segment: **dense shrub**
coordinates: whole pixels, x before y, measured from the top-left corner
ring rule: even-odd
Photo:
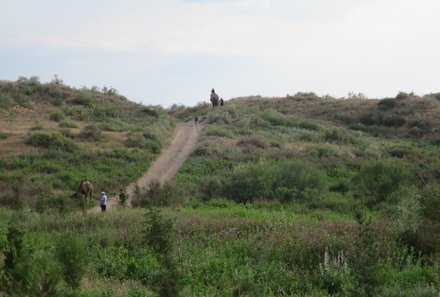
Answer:
[[[411,128],[410,133],[414,135],[415,136],[420,136],[431,131],[432,127],[432,126],[431,122],[427,119],[419,118],[413,118],[415,119],[411,119],[408,123],[408,127]]]
[[[159,181],[152,181],[149,185],[145,192],[137,191],[133,200],[133,205],[140,207],[158,207],[176,205],[180,203],[183,198],[177,194],[176,189],[172,183],[166,183],[162,185]]]
[[[162,145],[157,136],[153,134],[149,133],[133,132],[135,133],[130,133],[125,141],[125,145],[128,147],[134,147],[146,149],[154,153],[159,153],[162,147]]]
[[[274,168],[265,164],[254,164],[246,166],[237,169],[226,184],[224,190],[224,195],[230,199],[239,202],[255,201],[261,199],[267,199],[271,197],[274,174]]]
[[[400,163],[396,163],[389,161],[372,161],[364,164],[357,175],[353,179],[354,190],[357,198],[365,199],[370,206],[374,205],[374,204],[387,201],[392,193],[396,191],[401,187],[409,184],[411,180],[411,174],[408,168]]]
[[[404,125],[406,121],[404,117],[397,115],[390,115],[392,116],[388,116],[383,119],[383,125],[390,127],[400,127]]]
[[[54,133],[45,131],[33,131],[28,134],[26,141],[29,144],[35,146],[39,146],[47,148],[54,148],[59,149],[70,152],[74,151],[78,148],[76,144],[70,140],[59,134]]]
[[[360,122],[365,125],[381,125],[383,121],[383,119],[382,115],[378,113],[370,112],[371,113],[367,113],[360,116],[359,119]]]
[[[7,109],[8,109],[14,105],[15,104],[16,104],[15,100],[8,95],[6,94],[0,94],[0,108]]]
[[[295,191],[298,198],[302,198],[306,190],[311,190],[315,191],[318,195],[324,191],[325,191],[327,186],[325,174],[311,166],[311,165],[304,162],[298,161],[291,161],[289,162],[285,162],[280,165],[274,181],[274,188],[283,187]]]
[[[405,100],[410,98],[410,94],[400,91],[402,92],[399,92],[396,96],[396,100]]]
[[[60,111],[56,111],[52,112],[49,116],[49,119],[56,122],[61,122],[64,118],[65,117],[63,113]]]
[[[81,105],[87,107],[91,107],[92,105],[92,100],[90,96],[85,92],[79,92],[76,96],[75,100],[73,102],[74,104]]]
[[[65,119],[66,120],[62,120],[59,124],[59,127],[64,128],[78,128],[78,126],[73,122],[69,120]]]
[[[89,140],[98,141],[103,138],[102,133],[102,131],[95,125],[88,125],[83,128],[79,134],[79,136],[80,138]]]
[[[233,132],[229,129],[227,129],[221,126],[213,125],[209,125],[205,130],[205,134],[208,136],[215,136],[220,137],[233,138],[234,136]]]
[[[380,100],[378,104],[377,104],[380,110],[388,110],[397,107],[398,105],[397,101],[395,99],[388,98]]]
[[[242,136],[244,137],[240,137],[240,139],[237,144],[238,146],[247,147],[254,147],[263,148],[267,147],[267,144],[265,140],[260,137],[256,136]]]
[[[80,282],[85,272],[85,266],[86,262],[85,257],[86,248],[84,244],[73,234],[67,233],[60,235],[56,242],[56,257],[58,261],[62,264],[62,272],[63,278],[68,285],[72,288],[77,288],[80,286]]]
[[[330,131],[326,131],[324,137],[325,141],[332,142],[339,144],[354,144],[356,141],[354,136],[346,131],[341,129],[335,129]]]

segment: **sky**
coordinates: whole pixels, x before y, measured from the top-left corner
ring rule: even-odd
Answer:
[[[38,76],[42,82],[49,82],[56,75],[68,85],[76,87],[112,87],[132,101],[167,107],[173,104],[192,106],[209,99],[210,90],[214,87],[219,95],[225,99],[249,95],[276,96],[312,91],[320,95],[344,97],[350,92],[362,93],[371,98],[391,97],[402,91],[424,94],[440,91],[440,27],[438,20],[440,1],[436,0],[159,0],[81,0],[69,1],[47,0],[0,0],[0,80],[15,80],[20,76]]]

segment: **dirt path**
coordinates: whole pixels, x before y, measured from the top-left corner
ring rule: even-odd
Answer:
[[[128,186],[125,192],[132,198],[137,185],[144,191],[152,181],[155,180],[163,184],[163,183],[172,179],[192,151],[196,148],[200,134],[203,128],[203,124],[199,124],[196,127],[193,122],[177,124],[170,143],[168,145],[151,165],[148,171],[142,176]],[[113,197],[109,197],[107,208],[108,211],[119,207],[117,196]],[[86,211],[89,213],[95,213],[100,211],[100,207],[96,206]],[[130,201],[128,201],[127,205],[130,205]]]

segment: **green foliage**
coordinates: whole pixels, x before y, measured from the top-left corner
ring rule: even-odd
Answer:
[[[59,127],[64,128],[78,128],[77,124],[76,124],[73,122],[69,120],[65,119],[63,120],[59,123]]]
[[[253,164],[246,166],[237,169],[225,185],[224,193],[226,197],[237,202],[241,202],[254,201],[271,197],[274,174],[274,170],[272,166],[267,166],[267,164],[259,163],[261,164]]]
[[[361,168],[358,174],[353,179],[354,190],[358,198],[364,199],[370,206],[389,200],[392,193],[396,191],[403,186],[407,186],[411,181],[411,174],[408,168],[402,164],[389,161],[374,161],[365,163]]]
[[[314,168],[309,164],[299,161],[289,161],[281,164],[277,173],[276,174],[276,178],[274,182],[274,187],[277,188],[283,187],[288,189],[293,190],[298,198],[303,198],[306,191],[311,189],[317,197],[318,196],[327,189],[326,178],[324,174],[318,170]]]
[[[80,105],[86,107],[91,107],[92,105],[92,100],[88,93],[84,92],[78,92],[74,101],[75,104]]]
[[[361,115],[359,118],[360,123],[370,126],[371,125],[381,125],[383,122],[383,117],[380,113],[374,112],[369,112],[371,113],[366,113]]]
[[[383,120],[383,125],[390,127],[400,127],[404,125],[406,121],[404,117],[397,115],[390,115],[392,116],[385,117]]]
[[[48,148],[60,149],[64,151],[71,152],[75,151],[79,147],[69,139],[59,134],[51,132],[43,131],[34,131],[29,133],[28,133],[26,141],[29,144],[33,146],[39,146],[43,147]]]
[[[214,136],[221,137],[232,138],[234,137],[234,133],[230,130],[218,125],[209,125],[205,130],[205,134],[208,136]]]
[[[427,133],[431,131],[432,127],[432,126],[431,122],[427,119],[419,118],[414,118],[408,122],[408,126],[410,129],[410,133],[414,136],[422,136]]]
[[[146,149],[151,152],[154,153],[159,153],[162,147],[162,143],[159,141],[158,137],[153,134],[149,133],[133,132],[135,133],[130,133],[125,141],[125,145],[128,147],[134,147]]]
[[[86,262],[85,260],[86,246],[73,234],[66,233],[59,236],[56,242],[56,257],[58,261],[62,264],[62,273],[64,281],[72,288],[77,288],[80,286],[80,282],[85,272]]]
[[[9,134],[4,132],[0,132],[0,140],[8,139],[7,138],[11,135]]]
[[[57,111],[52,112],[49,116],[49,119],[56,122],[61,122],[64,118],[65,117],[63,113],[62,112],[57,110]]]
[[[100,140],[103,138],[101,129],[95,125],[87,125],[80,131],[79,136],[81,138],[87,140],[99,141]]]
[[[19,296],[29,290],[31,273],[29,267],[28,256],[23,237],[24,237],[24,232],[18,228],[12,225],[8,228],[7,239],[7,246],[4,252],[4,266],[0,281],[2,291],[7,293],[10,296]]]
[[[396,100],[391,98],[388,98],[380,100],[378,104],[377,104],[380,110],[386,111],[387,110],[392,109],[398,106],[398,104]]]
[[[179,203],[181,198],[179,196],[176,192],[173,184],[168,182],[162,185],[157,181],[152,181],[148,187],[145,193],[137,192],[133,200],[133,206],[150,207],[157,207],[175,205]]]
[[[355,240],[355,253],[353,259],[357,259],[353,263],[352,267],[354,276],[355,276],[356,285],[352,293],[357,296],[376,296],[379,287],[384,280],[380,278],[379,269],[379,265],[378,267],[380,257],[376,239],[371,224],[371,218],[367,218],[363,213],[359,212],[355,215],[357,216],[358,228],[357,234]]]
[[[12,97],[7,94],[0,94],[0,108],[6,109],[6,110],[13,106],[16,102],[15,101]]]
[[[159,287],[157,290],[159,296],[168,296],[166,297],[178,296],[181,288],[181,277],[177,265],[174,247],[175,228],[173,222],[169,219],[164,218],[157,209],[150,208],[147,215],[147,222],[146,220],[147,227],[145,231],[145,241],[155,252],[159,262],[163,268],[159,277],[158,283]]]

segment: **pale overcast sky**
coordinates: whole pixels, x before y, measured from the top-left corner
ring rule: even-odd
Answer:
[[[213,86],[223,98],[251,95],[281,96],[302,91],[313,91],[321,95],[346,96],[350,91],[363,93],[369,97],[395,96],[398,91],[413,91],[419,94],[440,91],[440,0],[155,0],[82,0],[70,1],[48,0],[0,0],[0,80],[15,80],[20,76],[38,75],[42,82],[50,81],[56,73],[66,84],[77,87],[112,86],[132,101],[168,106],[174,103],[193,105],[207,99]]]

